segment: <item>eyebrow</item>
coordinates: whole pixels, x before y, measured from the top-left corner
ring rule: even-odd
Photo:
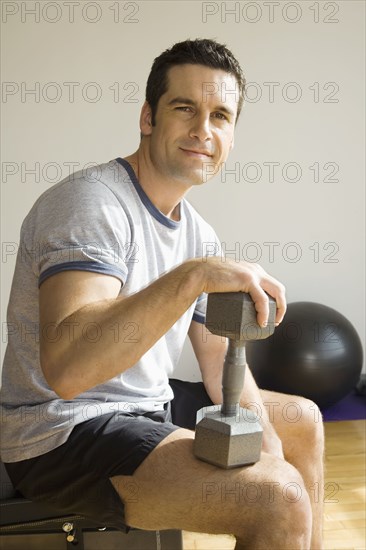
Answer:
[[[193,100],[189,98],[185,98],[180,96],[177,96],[168,102],[168,105],[185,104],[187,105],[196,106],[196,102]],[[214,109],[216,110],[224,112],[230,116],[234,117],[235,113],[229,108],[224,105],[219,105]]]

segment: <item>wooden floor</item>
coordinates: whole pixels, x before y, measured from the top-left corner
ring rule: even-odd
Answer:
[[[325,457],[326,474],[325,485],[324,550],[366,550],[366,503],[365,480],[366,459],[365,446],[366,420],[358,421],[334,422],[325,423],[326,450]],[[229,536],[208,535],[184,532],[184,550],[232,550],[235,545],[234,538]]]

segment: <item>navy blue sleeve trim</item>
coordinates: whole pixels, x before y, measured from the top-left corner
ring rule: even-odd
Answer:
[[[102,264],[95,262],[79,261],[74,262],[69,262],[53,266],[47,269],[40,275],[38,287],[49,277],[57,273],[64,271],[78,270],[85,271],[100,273],[109,275],[114,276],[121,280],[123,285],[125,283],[127,276],[127,270],[126,272],[121,269],[112,266],[107,264]]]
[[[205,316],[197,314],[198,313],[193,313],[193,315],[192,320],[193,320],[201,324],[204,324],[205,322]]]

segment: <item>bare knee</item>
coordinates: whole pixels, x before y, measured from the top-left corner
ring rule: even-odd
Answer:
[[[298,403],[301,411],[301,415],[299,429],[299,436],[303,442],[303,445],[317,453],[322,455],[324,450],[324,430],[321,412],[316,404],[310,400],[300,397]]]
[[[254,548],[261,547],[270,541],[276,547],[283,549],[308,549],[310,545],[312,522],[312,513],[310,499],[301,476],[297,470],[288,463],[269,457],[269,461],[273,460],[273,468],[266,471],[265,477],[258,485],[256,492],[262,496],[257,501],[257,508],[252,516],[253,520],[250,526],[247,521],[247,507],[243,507],[243,527],[238,536],[238,540],[243,541],[243,548],[250,543],[250,547]],[[255,491],[253,487],[253,496]]]
[[[301,549],[309,549],[310,545],[312,528],[312,512],[309,495],[308,494],[301,480],[301,481],[291,481],[286,483],[279,489],[282,499],[276,511],[277,520],[276,527],[284,538],[282,548]]]

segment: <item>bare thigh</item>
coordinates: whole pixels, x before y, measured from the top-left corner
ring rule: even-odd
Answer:
[[[260,461],[254,465],[228,470],[221,469],[196,459],[193,454],[193,444],[194,432],[180,428],[168,436],[155,448],[138,468],[132,476],[118,476],[111,478],[112,483],[125,503],[127,525],[143,529],[183,529],[200,532],[219,533],[239,533],[244,527],[249,531],[267,518],[275,516],[281,507],[298,505],[291,491],[287,491],[284,498],[284,488],[290,483],[303,486],[302,478],[296,469],[287,462],[263,452]],[[302,498],[306,499],[307,495],[305,490]],[[277,521],[281,522],[279,513]]]

